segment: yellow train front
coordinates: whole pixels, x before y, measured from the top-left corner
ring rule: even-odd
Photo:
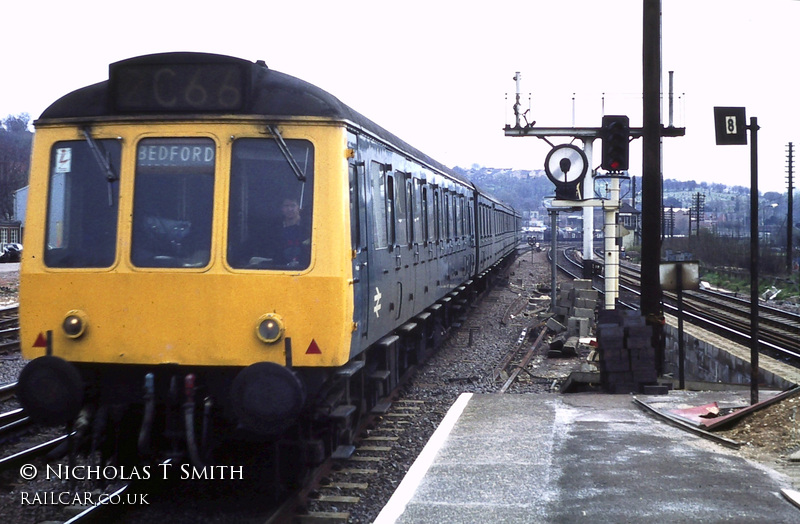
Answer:
[[[21,334],[24,357],[34,360],[20,374],[20,401],[35,419],[55,425],[81,419],[112,428],[135,456],[150,453],[177,438],[195,460],[216,436],[208,428],[273,437],[295,423],[298,441],[318,443],[318,455],[347,442],[355,415],[366,410],[363,372],[390,382],[409,364],[394,346],[403,327],[424,342],[434,332],[426,308],[447,297],[514,248],[514,211],[481,195],[479,209],[476,190],[315,86],[249,61],[209,54],[170,53],[129,59],[110,65],[109,80],[72,92],[50,106],[36,123],[20,293]],[[478,238],[484,246],[501,246],[492,253],[479,253]],[[318,436],[338,424],[329,437]]]

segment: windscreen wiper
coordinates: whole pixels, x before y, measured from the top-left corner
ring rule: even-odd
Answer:
[[[109,206],[113,206],[113,201],[112,188],[111,184],[115,181],[119,180],[119,177],[115,174],[109,158],[101,149],[101,145],[97,144],[91,135],[88,127],[83,127],[82,131],[97,163],[106,177],[108,184]]]
[[[268,124],[267,127],[268,131],[275,137],[278,147],[290,166],[297,179],[301,182],[305,182],[306,178],[293,156],[278,129],[276,125]]]

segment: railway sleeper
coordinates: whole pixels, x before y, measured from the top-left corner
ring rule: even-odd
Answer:
[[[327,420],[331,431],[330,447],[332,459],[348,459],[354,452],[353,442],[357,429],[368,412],[379,413],[389,405],[389,397],[399,384],[402,376],[410,369],[424,360],[441,339],[437,334],[444,335],[442,316],[444,312],[441,306],[419,315],[413,321],[402,325],[392,334],[382,338],[366,351],[363,357],[336,370],[333,377],[334,381],[317,413]]]

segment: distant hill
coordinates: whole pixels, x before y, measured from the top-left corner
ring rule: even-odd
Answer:
[[[453,170],[471,180],[500,199],[509,203],[522,212],[542,210],[542,202],[554,195],[554,187],[543,170],[525,170],[505,168],[493,168],[474,165],[468,168],[454,166]],[[709,213],[727,213],[729,219],[740,218],[746,214],[749,207],[749,188],[740,186],[727,186],[723,184],[665,179],[663,183],[663,203],[665,207],[690,208],[694,203],[696,193],[704,194],[704,212]],[[760,195],[761,201],[768,209],[760,219],[768,221],[773,216],[785,216],[787,195],[774,192],[768,192]],[[641,210],[641,177],[634,177],[623,182],[621,195],[624,200],[630,201],[635,187],[635,200],[636,208]],[[799,211],[800,199],[795,199],[795,210]],[[602,189],[602,182],[598,181],[597,187]]]
[[[490,168],[473,165],[471,168],[453,167],[454,171],[466,177],[499,199],[510,204],[519,211],[534,211],[539,210],[544,199],[552,197],[554,192],[552,183],[547,177],[543,170],[523,170],[503,168]]]

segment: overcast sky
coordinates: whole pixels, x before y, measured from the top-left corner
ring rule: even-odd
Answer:
[[[531,92],[529,119],[549,128],[573,125],[573,95],[576,126],[599,126],[602,114],[628,114],[634,127],[642,126],[642,0],[538,0],[467,2],[462,0],[346,1],[312,1],[228,0],[224,2],[141,0],[131,3],[74,0],[69,3],[48,1],[13,2],[3,6],[3,51],[0,55],[0,117],[27,112],[35,119],[53,101],[76,88],[107,79],[109,63],[139,55],[173,51],[201,51],[265,61],[269,67],[312,82],[446,165],[542,169],[550,146],[536,138],[505,138],[502,127],[513,123],[514,73],[521,71],[524,107]],[[750,187],[749,146],[715,146],[713,106],[742,106],[759,121],[759,190],[786,192],[786,149],[789,141],[800,147],[799,56],[800,0],[662,0],[663,91],[666,98],[669,70],[675,71],[675,125],[686,127],[686,137],[664,139],[664,177]],[[631,143],[631,174],[641,175],[641,139]],[[599,142],[591,164],[600,165]],[[669,119],[665,103],[662,121]]]

